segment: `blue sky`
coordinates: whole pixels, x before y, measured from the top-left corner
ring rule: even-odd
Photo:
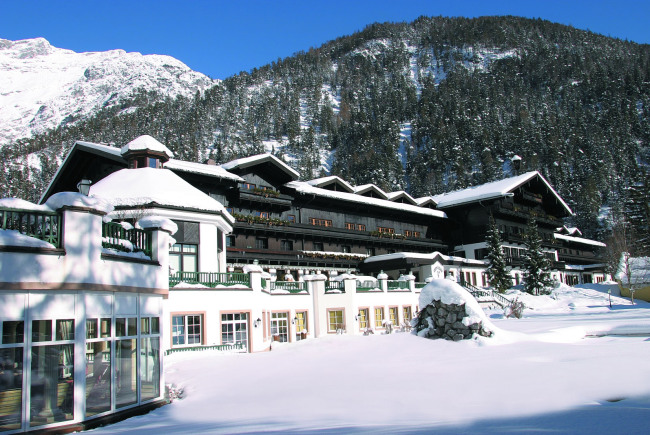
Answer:
[[[640,43],[650,43],[650,0],[591,1],[527,0],[336,0],[317,1],[279,0],[189,0],[183,1],[161,0],[0,0],[0,38],[13,40],[41,37],[48,39],[52,45],[77,51],[103,51],[117,48],[149,54],[165,54],[175,57],[194,69],[215,78],[224,78],[322,44],[337,37],[351,34],[374,22],[390,22],[411,21],[420,16],[452,16],[513,15],[545,19]]]

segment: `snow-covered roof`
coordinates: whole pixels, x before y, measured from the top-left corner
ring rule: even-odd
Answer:
[[[105,199],[115,206],[141,206],[154,204],[162,206],[179,207],[201,211],[221,213],[232,225],[234,219],[225,209],[221,203],[193,186],[168,169],[144,168],[136,169],[123,169],[111,174],[91,186],[90,193],[94,196]]]
[[[181,172],[201,174],[222,179],[227,179],[242,183],[245,180],[237,175],[229,172],[221,166],[204,164],[200,163],[183,161],[181,160],[171,159],[164,164],[165,168]]]
[[[569,235],[570,236],[582,236],[582,232],[576,227],[569,227],[565,225],[557,229],[557,232],[561,234]]]
[[[359,186],[354,187],[354,193],[358,195],[364,195],[367,193],[372,192],[376,193],[380,196],[385,199],[389,199],[386,193],[381,189],[375,185],[371,183],[372,184],[367,184]]]
[[[271,162],[278,166],[283,171],[291,176],[294,180],[300,177],[299,173],[275,156],[269,153],[257,155],[234,160],[221,165],[222,169],[230,170],[240,168],[245,168],[267,162]]]
[[[570,208],[538,171],[532,171],[517,176],[483,184],[452,192],[432,196],[432,198],[437,204],[438,208],[446,208],[484,200],[493,199],[506,196],[514,190],[534,178],[538,177],[554,195],[560,204],[566,209],[569,214],[574,214]]]
[[[323,188],[329,184],[334,183],[338,185],[343,187],[347,192],[354,193],[354,187],[344,180],[337,176],[333,175],[331,176],[323,177],[307,181],[310,185]]]
[[[42,195],[39,202],[43,202],[67,165],[68,161],[74,152],[78,150],[85,151],[89,151],[97,154],[106,156],[121,162],[126,163],[122,157],[120,149],[112,146],[82,141],[76,141],[67,154],[62,163],[58,168]]]
[[[562,234],[554,233],[554,237],[557,239],[563,240],[571,242],[589,245],[594,246],[602,247],[606,247],[606,244],[601,242],[589,239],[578,237],[569,236]]]
[[[293,181],[286,184],[287,187],[292,188],[300,193],[307,194],[317,195],[317,196],[375,206],[396,210],[400,210],[417,214],[442,218],[447,218],[446,214],[442,211],[419,207],[414,205],[399,203],[395,203],[385,199],[374,198],[352,193],[328,190],[313,186],[307,182]]]
[[[398,191],[392,192],[386,194],[388,199],[393,202],[397,201],[401,199],[405,199],[411,204],[415,205],[419,205],[415,199],[409,194],[406,192],[402,190]]]
[[[121,149],[121,154],[124,154],[128,152],[137,151],[148,150],[166,154],[170,158],[174,157],[173,152],[169,150],[166,146],[151,136],[147,135],[143,135],[134,139],[125,145]]]
[[[416,203],[420,206],[431,206],[436,207],[437,205],[433,198],[430,196],[425,197],[415,198]]]
[[[433,263],[438,259],[450,262],[461,262],[467,264],[484,265],[487,263],[483,260],[467,259],[465,258],[445,255],[437,251],[430,253],[400,252],[385,254],[368,257],[363,263],[380,262],[394,260],[403,260],[410,259]]]

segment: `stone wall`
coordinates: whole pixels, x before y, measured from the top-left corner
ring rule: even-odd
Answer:
[[[465,339],[469,339],[475,334],[486,337],[490,337],[493,333],[485,328],[481,321],[474,322],[470,321],[470,316],[466,313],[465,304],[446,304],[438,300],[433,300],[431,304],[427,305],[418,315],[417,322],[415,329],[418,335],[433,339],[442,338],[449,340],[458,341]]]

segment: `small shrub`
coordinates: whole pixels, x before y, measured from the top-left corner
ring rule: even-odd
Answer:
[[[504,309],[504,314],[507,318],[514,317],[519,319],[522,317],[525,306],[523,302],[519,301],[516,297],[509,306]]]

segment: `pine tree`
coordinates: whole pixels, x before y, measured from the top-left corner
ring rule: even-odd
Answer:
[[[508,272],[506,262],[501,245],[501,237],[497,226],[492,216],[490,218],[490,225],[488,230],[486,239],[487,245],[487,256],[489,263],[487,269],[487,273],[489,280],[491,286],[499,292],[502,293],[511,287],[512,281],[510,274]]]
[[[524,237],[526,248],[524,255],[524,290],[532,295],[549,294],[553,283],[550,277],[549,271],[551,266],[550,261],[542,251],[541,240],[536,223],[533,219],[528,222],[528,227]]]

